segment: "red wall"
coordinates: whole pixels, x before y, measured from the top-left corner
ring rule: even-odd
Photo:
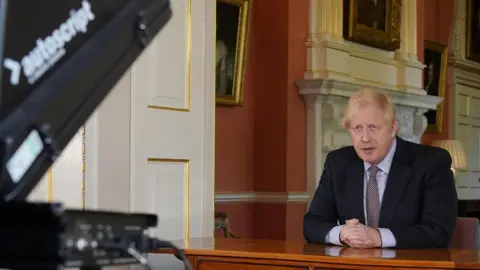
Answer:
[[[306,52],[304,43],[308,34],[308,0],[264,0],[252,2],[252,8],[248,46],[247,67],[245,76],[244,103],[243,107],[228,107],[216,106],[216,192],[306,192],[306,116],[304,102],[295,84],[297,80],[302,78],[306,67]],[[216,211],[228,211],[233,231],[240,236],[275,239],[303,239],[301,226],[306,207],[305,203],[216,203]]]

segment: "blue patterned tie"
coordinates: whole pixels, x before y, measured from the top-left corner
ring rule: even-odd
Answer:
[[[370,174],[369,175],[369,179],[367,185],[366,195],[367,217],[367,226],[374,228],[377,228],[378,226],[380,214],[380,203],[378,186],[377,179],[377,173],[379,172],[379,168],[376,166],[371,166],[369,169]]]

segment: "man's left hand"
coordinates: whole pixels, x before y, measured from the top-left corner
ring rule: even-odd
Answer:
[[[371,228],[363,224],[358,224],[351,228],[345,236],[345,242],[348,246],[356,248],[376,248],[382,246],[381,241],[381,237],[380,232],[376,229]]]

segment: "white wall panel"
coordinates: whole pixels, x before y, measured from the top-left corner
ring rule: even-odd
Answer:
[[[131,208],[136,210],[154,209],[160,218],[159,234],[168,239],[207,236],[213,235],[214,194],[213,170],[206,177],[204,173],[212,169],[213,151],[213,126],[214,89],[213,85],[214,67],[214,16],[207,18],[207,11],[213,16],[215,1],[199,1],[184,0],[173,2],[173,10],[176,16],[137,61],[132,70],[132,201]],[[185,187],[184,172],[180,170],[184,165],[164,163],[154,165],[148,160],[167,161],[188,161],[189,175],[189,185]],[[156,168],[155,181],[149,181],[152,168]],[[154,199],[148,195],[152,190],[156,190]],[[170,202],[167,206],[159,202]],[[157,94],[152,96],[152,91]],[[210,38],[206,38],[207,32]]]
[[[147,168],[148,181],[140,183],[135,187],[135,191],[140,194],[143,194],[144,200],[139,200],[135,207],[142,209],[148,209],[148,212],[157,213],[159,220],[158,227],[151,231],[156,235],[163,238],[168,238],[177,239],[188,238],[189,226],[189,193],[190,183],[189,160],[161,159],[149,159]]]
[[[180,0],[172,1],[174,17],[137,60],[86,126],[86,205],[90,208],[96,208],[150,212],[159,216],[159,226],[153,233],[165,239],[182,239],[186,237],[199,237],[212,236],[214,227],[214,86],[215,0],[199,1]]]
[[[86,126],[86,170],[85,168],[86,180],[85,203],[87,208],[96,208],[108,210],[129,211],[130,207],[131,171],[130,163],[131,155],[131,87],[131,71],[128,71],[119,81],[112,91],[99,108],[93,118],[89,120]]]
[[[480,196],[480,110],[479,102],[480,98],[480,78],[476,75],[465,71],[454,69],[455,83],[453,87],[455,93],[453,101],[454,126],[454,138],[462,142],[468,159],[468,168],[462,169],[457,169],[456,180],[457,191],[460,199],[478,199]]]
[[[83,186],[84,181],[83,166],[84,162],[83,157],[83,146],[84,140],[83,131],[81,128],[71,140],[62,153],[50,169],[44,176],[32,192],[29,197],[30,200],[39,201],[48,201],[61,202],[65,204],[65,206],[73,208],[82,208],[84,203],[83,196]]]
[[[51,196],[53,201],[63,202],[67,206],[73,208],[83,208],[83,150],[83,132],[81,128],[76,134],[69,143],[59,158],[52,167],[51,174]]]
[[[28,200],[33,201],[40,201],[38,202],[44,201],[42,202],[48,201],[49,195],[49,183],[48,179],[52,176],[48,174],[52,172],[47,172],[42,178],[41,180],[33,190],[28,197]]]
[[[191,27],[191,0],[185,1],[171,1],[172,7],[175,13],[168,25],[160,34],[160,38],[166,42],[157,42],[154,48],[150,48],[146,57],[157,60],[155,61],[144,61],[137,68],[141,71],[142,75],[150,81],[155,86],[148,89],[149,98],[148,105],[152,108],[160,109],[189,110],[190,104],[190,86],[191,64],[191,40],[192,36]]]

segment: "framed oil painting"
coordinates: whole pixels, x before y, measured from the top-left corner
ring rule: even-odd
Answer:
[[[402,0],[344,0],[344,37],[348,40],[373,47],[389,51],[393,51],[400,48],[400,34],[401,20]]]
[[[227,105],[242,105],[243,101],[243,85],[245,69],[247,49],[247,45],[251,0],[217,0],[216,5],[216,44],[215,79],[216,104]]]
[[[466,59],[480,63],[480,1],[476,0],[467,0],[466,33]]]
[[[424,70],[424,88],[428,95],[438,96],[444,98],[445,98],[447,67],[447,63],[448,51],[447,46],[437,43],[429,41],[424,41],[424,63],[426,66]],[[428,123],[427,130],[429,132],[442,132],[443,110],[444,104],[443,100],[438,106],[436,111],[432,110],[428,111],[425,115]]]

